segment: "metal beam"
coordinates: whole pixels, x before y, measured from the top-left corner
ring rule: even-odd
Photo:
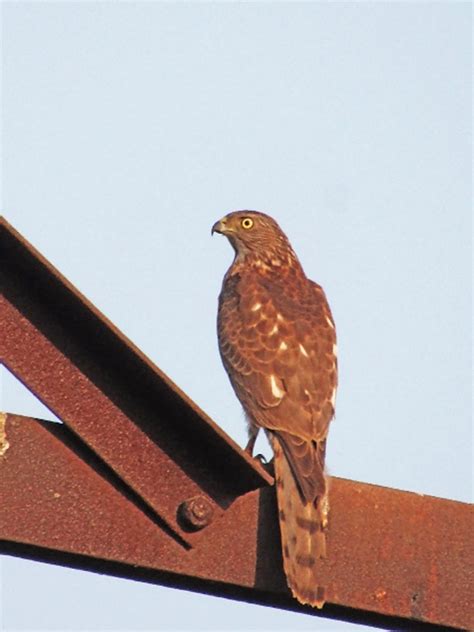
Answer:
[[[396,629],[421,629],[424,625],[474,629],[471,593],[473,574],[472,507],[466,504],[332,478],[328,557],[319,564],[319,583],[325,586],[329,604],[320,612],[300,606],[289,594],[282,571],[278,525],[271,475],[249,457],[206,415],[21,236],[0,217],[0,349],[3,362],[65,425],[0,414],[0,535],[2,551],[64,564],[302,611],[315,616],[331,616]]]
[[[229,437],[20,235],[4,219],[0,217],[0,250],[3,256],[0,271],[0,346],[2,363],[51,410],[78,435],[146,502],[160,520],[166,523],[183,545],[190,546],[200,538],[200,532],[190,529],[178,508],[197,497],[208,512],[220,513],[243,493],[271,483],[273,479]]]
[[[158,525],[146,504],[130,491],[120,478],[62,425],[9,415],[4,426],[4,445],[9,444],[0,459],[0,551],[108,573],[276,606],[394,629],[432,629],[474,629],[472,590],[473,583],[472,507],[467,504],[334,478],[331,487],[331,509],[327,559],[320,563],[320,583],[325,585],[329,604],[320,612],[298,606],[289,594],[283,574],[273,489],[269,487],[244,494],[202,531],[200,542],[191,549],[183,548],[166,530]]]

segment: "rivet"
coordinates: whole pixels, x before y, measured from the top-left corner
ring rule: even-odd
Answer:
[[[209,500],[202,496],[198,495],[183,502],[178,509],[178,520],[183,523],[184,527],[191,530],[199,530],[211,523],[214,515],[214,510]]]

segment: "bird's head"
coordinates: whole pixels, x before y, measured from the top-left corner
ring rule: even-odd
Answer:
[[[242,210],[229,213],[213,225],[211,233],[217,232],[224,235],[228,238],[236,253],[236,261],[253,261],[268,266],[275,266],[292,265],[298,261],[286,236],[274,219],[261,212],[246,210]]]

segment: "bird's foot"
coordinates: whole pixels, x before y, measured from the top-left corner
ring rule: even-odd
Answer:
[[[258,454],[253,457],[260,465],[262,468],[272,476],[274,476],[274,457],[269,460],[263,455],[262,454]]]
[[[269,463],[264,455],[259,453],[259,454],[253,456],[254,459],[259,462],[262,466],[266,466]]]

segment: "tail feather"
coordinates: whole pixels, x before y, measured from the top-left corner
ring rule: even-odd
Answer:
[[[285,453],[277,438],[273,436],[271,440],[275,457],[274,461],[276,486],[284,568],[288,584],[294,597],[301,603],[321,608],[325,601],[325,588],[317,584],[317,572],[318,560],[326,556],[326,539],[325,530],[327,523],[328,505],[327,488],[326,484],[314,501],[306,501],[301,493]]]

